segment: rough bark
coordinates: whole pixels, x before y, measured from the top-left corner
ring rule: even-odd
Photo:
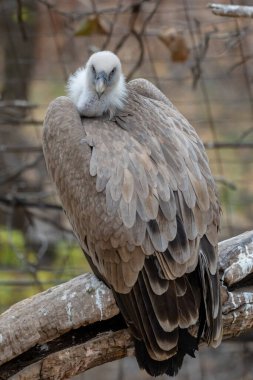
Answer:
[[[218,15],[228,17],[243,17],[252,18],[253,16],[253,6],[252,6],[230,5],[213,3],[208,5],[209,9],[210,7],[212,11],[215,15]]]
[[[114,301],[111,291],[92,274],[85,274],[14,305],[0,316],[0,379],[66,379],[85,371],[90,368],[133,354],[133,347],[131,338],[120,316],[119,311]],[[219,243],[219,250],[220,256],[219,263],[223,309],[224,339],[230,338],[246,331],[253,327],[253,230]]]

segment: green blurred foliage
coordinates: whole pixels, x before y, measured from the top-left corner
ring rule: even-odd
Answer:
[[[5,310],[14,303],[31,296],[39,292],[47,289],[59,283],[64,282],[72,278],[85,272],[89,271],[89,266],[82,251],[74,241],[61,240],[45,254],[44,260],[39,263],[37,252],[26,246],[25,240],[21,231],[13,230],[8,230],[2,227],[0,229],[0,313]],[[43,261],[47,261],[45,266]]]
[[[34,16],[30,9],[29,8],[25,6],[21,6],[21,11],[19,16],[18,15],[16,10],[13,12],[12,17],[12,21],[16,23],[18,23],[19,22],[18,17],[24,22],[30,24],[34,21]]]
[[[24,251],[25,248],[24,241],[22,234],[20,231],[16,231],[14,230],[10,231],[4,228],[0,228],[0,253],[1,251],[0,260],[0,268],[16,268],[20,266],[20,260],[19,260],[17,255],[13,254],[13,252],[14,246],[17,251]]]

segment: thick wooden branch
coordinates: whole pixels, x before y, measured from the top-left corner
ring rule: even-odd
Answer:
[[[134,353],[132,340],[120,315],[110,290],[92,274],[85,274],[14,305],[0,316],[0,379],[66,379],[78,374],[98,365],[130,355]],[[219,243],[220,258],[219,263],[221,282],[223,310],[224,339],[239,335],[253,327],[253,230]]]
[[[245,17],[252,18],[253,16],[253,6],[230,5],[212,3],[213,4],[208,4],[208,7],[211,8],[212,12],[216,15],[224,16],[227,17]]]

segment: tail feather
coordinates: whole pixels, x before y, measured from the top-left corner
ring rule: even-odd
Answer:
[[[195,351],[198,350],[198,339],[190,335],[186,329],[180,329],[179,335],[178,348],[177,353],[170,358],[166,360],[162,361],[156,361],[150,357],[143,341],[135,340],[135,352],[138,364],[141,369],[145,369],[149,375],[156,377],[165,373],[170,376],[176,376],[178,372],[182,366],[185,355],[187,354],[192,357],[195,357]]]

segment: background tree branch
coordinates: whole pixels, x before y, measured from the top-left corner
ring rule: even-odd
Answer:
[[[111,291],[92,274],[87,273],[32,297],[15,304],[0,316],[0,379],[65,379],[83,372],[90,368],[133,354],[133,343],[124,323],[120,316]],[[223,310],[223,322],[224,328],[223,339],[234,337],[253,327],[253,230],[219,243],[219,250],[220,256],[219,263]]]
[[[224,16],[229,17],[245,17],[252,18],[253,16],[253,6],[233,5],[219,4],[213,3],[208,5],[209,8],[211,8],[212,12],[216,15]]]

